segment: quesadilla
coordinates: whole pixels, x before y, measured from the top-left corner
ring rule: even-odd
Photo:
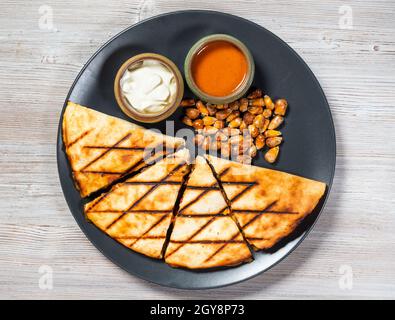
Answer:
[[[79,105],[69,101],[62,119],[63,139],[67,155],[69,159],[76,185],[83,197],[101,189],[128,173],[134,172],[181,147],[185,144],[183,139],[175,138],[157,133],[128,122],[96,111]]]
[[[184,177],[189,171],[189,152],[186,148],[168,156],[154,165],[147,168],[140,173],[122,183],[117,184],[107,193],[85,205],[85,213],[88,219],[104,232],[130,249],[154,258],[162,258],[162,249],[172,217],[174,208]]]
[[[172,266],[194,269],[228,266],[236,265],[246,261],[250,261],[252,257],[251,253],[244,239],[235,222],[229,215],[229,209],[217,182],[209,166],[204,158],[197,156],[194,168],[187,182],[186,188],[181,200],[165,255],[165,261]]]
[[[256,249],[268,249],[293,232],[301,221],[312,212],[325,192],[326,187],[324,183],[273,170],[242,164],[208,155],[206,157],[218,176],[231,207],[232,213],[237,220],[247,241]]]

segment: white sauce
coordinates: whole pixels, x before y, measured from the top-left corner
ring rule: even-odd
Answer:
[[[160,113],[173,103],[176,95],[177,88],[175,76],[172,71],[159,61],[152,59],[147,59],[130,67],[129,70],[126,70],[120,81],[121,89],[123,94],[133,108],[142,113],[152,114],[155,113]]]

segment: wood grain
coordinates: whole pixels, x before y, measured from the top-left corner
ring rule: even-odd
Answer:
[[[34,1],[1,0],[0,5],[0,227],[0,298],[76,298],[109,299],[158,298],[229,298],[234,299],[257,298],[345,298],[395,298],[395,101],[395,39],[394,0],[373,1],[281,1],[217,0],[169,1],[165,0],[121,1]],[[82,66],[101,44],[130,24],[159,13],[192,8],[217,10],[242,16],[267,28],[287,42],[304,58],[318,78],[329,100],[336,127],[338,152],[335,182],[328,204],[312,233],[294,253],[270,271],[249,281],[223,289],[192,292],[159,287],[131,276],[114,265],[92,246],[79,229],[68,209],[62,194],[57,176],[55,142],[60,111],[69,88]],[[53,290],[39,289],[39,268],[43,265],[51,266],[54,272]],[[353,29],[339,29],[339,8],[347,4],[353,11]],[[48,4],[53,11],[53,30],[39,29],[40,8]],[[339,287],[340,268],[345,265],[353,268],[353,289],[343,290]]]

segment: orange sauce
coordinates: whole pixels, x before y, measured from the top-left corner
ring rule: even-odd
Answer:
[[[192,61],[192,77],[197,87],[205,93],[212,96],[221,97],[228,96],[238,89],[238,88],[243,82],[247,75],[248,66],[246,57],[240,49],[231,43],[224,41],[214,41],[205,45],[195,56]]]

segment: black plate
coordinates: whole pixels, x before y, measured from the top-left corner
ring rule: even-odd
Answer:
[[[117,70],[125,60],[134,55],[144,52],[154,52],[165,55],[174,61],[182,72],[184,59],[190,47],[201,37],[215,33],[229,34],[243,41],[254,56],[256,67],[255,79],[253,85],[260,88],[273,97],[285,97],[289,102],[290,107],[286,119],[286,125],[281,129],[285,139],[278,162],[274,165],[267,164],[263,159],[262,154],[253,162],[256,165],[280,170],[325,182],[330,187],[334,176],[336,153],[335,131],[328,103],[316,78],[302,59],[283,41],[262,27],[239,17],[212,11],[181,11],[162,15],[144,21],[125,30],[106,43],[87,63],[77,77],[69,92],[67,99],[117,117],[129,120],[117,106],[113,91],[113,83]],[[71,211],[80,227],[93,244],[107,257],[127,271],[144,279],[166,286],[191,289],[212,288],[231,284],[248,279],[270,268],[290,253],[303,239],[314,223],[323,206],[328,194],[324,198],[310,217],[290,238],[284,240],[270,253],[255,253],[255,261],[237,267],[217,270],[193,271],[172,268],[162,261],[152,259],[131,251],[106,235],[92,224],[86,221],[82,209],[82,200],[72,181],[71,172],[62,143],[60,124],[57,140],[57,156],[59,175],[64,195]],[[176,122],[175,130],[185,127],[180,121],[181,109],[170,118]],[[149,126],[165,131],[165,122]],[[193,96],[186,88],[185,96]]]

